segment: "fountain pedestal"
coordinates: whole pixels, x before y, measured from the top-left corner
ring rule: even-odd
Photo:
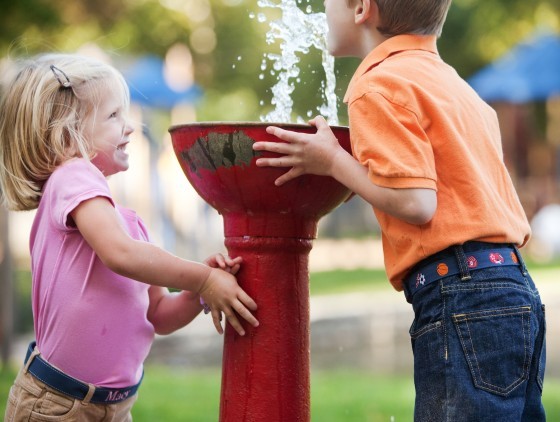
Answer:
[[[281,142],[264,131],[271,124],[257,123],[197,123],[170,127],[173,146],[184,173],[199,195],[222,215],[224,220],[225,245],[231,257],[243,257],[243,264],[237,275],[238,284],[256,301],[258,308],[255,315],[261,324],[256,329],[245,324],[246,336],[239,336],[231,326],[226,326],[224,343],[220,416],[220,422],[258,421],[275,422],[310,421],[309,292],[308,258],[319,219],[349,197],[350,191],[332,178],[309,175],[299,177],[279,187],[273,183],[286,169],[256,167],[255,160],[258,156],[276,156],[272,153],[253,151],[252,144],[257,141]],[[349,150],[349,135],[346,127],[332,127],[342,146]],[[309,125],[280,124],[283,128],[311,133],[316,130]]]

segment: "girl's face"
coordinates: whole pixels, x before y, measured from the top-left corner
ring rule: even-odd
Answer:
[[[129,165],[129,156],[126,151],[126,147],[129,142],[129,135],[134,131],[127,119],[127,111],[122,96],[122,90],[117,88],[116,84],[106,84],[102,89],[99,96],[100,100],[96,109],[85,118],[85,128],[84,135],[93,147],[94,155],[91,161],[106,177],[128,169]]]

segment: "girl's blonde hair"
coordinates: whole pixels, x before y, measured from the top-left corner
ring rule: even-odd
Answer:
[[[122,75],[110,65],[82,56],[66,54],[45,54],[16,63],[15,76],[2,87],[2,97],[0,101],[0,185],[3,203],[11,210],[29,210],[37,208],[41,197],[43,185],[57,166],[74,157],[92,158],[91,144],[83,136],[84,118],[91,113],[95,113],[103,91],[107,88],[121,90],[124,107],[129,108],[129,91]]]

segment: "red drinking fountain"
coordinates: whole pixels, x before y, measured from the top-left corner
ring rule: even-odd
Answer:
[[[224,342],[220,415],[220,422],[260,421],[273,422],[310,421],[309,273],[308,259],[319,220],[351,195],[348,189],[330,177],[307,175],[299,177],[279,187],[274,185],[274,180],[285,172],[287,168],[257,167],[254,161],[260,156],[278,156],[273,153],[252,150],[253,143],[259,141],[282,142],[277,138],[265,132],[267,126],[274,125],[290,130],[313,133],[316,128],[301,124],[242,123],[216,123],[212,122],[173,126],[169,129],[175,153],[187,178],[201,197],[223,216],[226,249],[231,257],[243,257],[243,264],[237,275],[238,284],[256,301],[258,308],[255,315],[261,324],[256,329],[245,323],[246,335],[240,337],[230,325],[226,326]],[[342,146],[350,151],[349,133],[346,127],[333,126],[332,130]]]

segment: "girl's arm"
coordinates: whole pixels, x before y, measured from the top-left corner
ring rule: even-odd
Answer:
[[[199,314],[202,309],[199,295],[190,291],[172,292],[163,287],[155,286],[149,287],[149,305],[147,317],[154,327],[156,333],[162,335],[169,334],[187,325]]]
[[[125,230],[115,209],[107,199],[102,197],[96,197],[80,203],[72,212],[71,216],[82,235],[103,263],[111,270],[126,277],[152,285],[191,291],[200,294],[211,308],[214,325],[219,333],[223,332],[220,321],[222,311],[233,327],[243,336],[244,331],[237,317],[239,315],[255,327],[259,324],[250,311],[256,311],[256,304],[238,285],[234,276],[226,271],[199,263],[180,258],[148,242],[132,239]]]
[[[289,131],[276,127],[267,127],[267,132],[286,142],[257,142],[252,146],[256,150],[265,150],[285,155],[277,158],[260,158],[255,162],[259,166],[292,167],[275,181],[276,185],[280,185],[294,178],[304,174],[310,174],[331,176],[368,202],[375,208],[411,224],[421,225],[430,221],[434,214],[437,206],[436,191],[429,189],[394,189],[381,187],[371,182],[367,173],[367,169],[358,162],[354,157],[341,147],[324,118],[320,116],[309,122],[318,128],[315,135]]]
[[[199,295],[189,291],[175,292],[170,292],[165,288],[157,286],[151,286],[149,290],[150,305],[148,311],[148,319],[152,324],[157,334],[163,335],[171,333],[189,324],[200,312],[202,308]],[[215,254],[204,261],[206,265],[215,268],[219,268],[232,274],[236,274],[240,267],[242,260],[240,256],[233,259],[221,254]]]

